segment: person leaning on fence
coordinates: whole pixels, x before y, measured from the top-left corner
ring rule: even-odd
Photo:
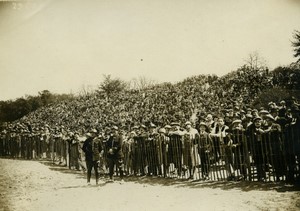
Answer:
[[[183,148],[183,144],[182,140],[184,133],[184,132],[180,130],[180,126],[179,122],[172,122],[171,124],[172,128],[169,133],[170,139],[169,143],[168,154],[169,162],[174,164],[174,168],[176,168],[170,173],[175,173],[176,169],[177,171],[177,175],[179,176],[183,176],[181,175],[182,171],[182,162]]]
[[[98,184],[99,174],[98,169],[98,165],[100,158],[100,153],[102,150],[100,142],[99,143],[98,139],[95,139],[97,132],[97,131],[98,130],[94,129],[89,133],[87,133],[87,138],[84,143],[82,149],[84,151],[85,155],[87,170],[87,184],[90,185],[91,173],[92,169],[94,168],[96,179],[96,184]]]
[[[218,162],[222,160],[223,159],[224,149],[224,138],[226,137],[226,133],[225,131],[229,128],[226,124],[225,126],[224,118],[220,117],[218,118],[218,122],[215,128],[213,128],[210,134],[212,138],[213,142],[213,147],[215,162]]]
[[[281,135],[282,130],[280,125],[276,123],[276,121],[272,115],[268,114],[266,117],[266,120],[268,124],[268,129],[267,127],[266,132],[269,134],[267,138],[269,143],[268,146],[270,147],[268,155],[269,156],[270,164],[272,165],[274,172],[275,170],[276,181],[280,181],[280,177],[281,177],[286,173],[285,170],[286,169],[283,151],[284,147],[283,141]]]
[[[113,181],[114,169],[115,165],[116,166],[120,174],[121,181],[123,181],[123,174],[124,168],[123,157],[124,157],[121,149],[122,143],[122,137],[119,133],[118,128],[117,126],[113,126],[112,129],[113,132],[106,143],[107,152],[107,157],[109,168],[109,175],[110,181]]]

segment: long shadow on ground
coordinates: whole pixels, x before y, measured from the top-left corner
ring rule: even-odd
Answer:
[[[177,188],[187,187],[192,188],[214,188],[212,189],[218,188],[223,190],[227,190],[234,189],[245,191],[260,190],[274,190],[278,192],[288,192],[286,191],[293,192],[300,191],[300,183],[293,184],[293,185],[282,182],[266,182],[264,183],[260,182],[238,181],[205,181],[199,180],[193,181],[185,179],[168,178],[156,177],[146,177],[148,176],[140,177],[130,176],[124,178],[126,182],[132,182],[140,184],[144,184],[166,186],[173,186]],[[39,162],[49,167],[50,170],[58,171],[63,173],[70,174],[75,174],[77,178],[84,178],[87,176],[81,171],[77,171],[69,169],[67,167],[54,164],[50,161],[41,161]],[[102,176],[99,180],[107,180],[107,177]],[[104,186],[106,183],[100,185]]]

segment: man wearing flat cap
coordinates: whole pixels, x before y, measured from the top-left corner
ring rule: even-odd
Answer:
[[[87,138],[84,143],[82,149],[84,151],[85,155],[87,170],[87,184],[90,185],[91,173],[92,169],[94,168],[96,179],[96,184],[98,184],[99,175],[98,168],[98,164],[100,160],[100,153],[102,150],[101,145],[97,140],[96,142],[95,138],[97,135],[97,131],[96,129],[92,129],[88,134],[87,132]]]

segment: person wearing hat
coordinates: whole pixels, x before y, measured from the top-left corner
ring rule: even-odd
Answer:
[[[183,140],[183,148],[184,146],[183,155],[183,168],[184,170],[188,170],[190,177],[191,180],[193,177],[194,172],[196,164],[196,158],[198,158],[198,152],[195,151],[194,146],[195,138],[198,133],[198,130],[192,127],[192,123],[189,121],[188,120],[185,124],[185,130],[186,128],[185,134]],[[200,164],[198,163],[197,163],[198,165]]]
[[[251,114],[254,118],[259,116],[258,110],[257,109],[253,109],[251,112]]]
[[[96,179],[96,184],[98,184],[99,176],[98,168],[98,164],[100,160],[100,153],[102,150],[101,143],[100,145],[99,141],[95,140],[95,138],[97,135],[97,130],[93,129],[87,134],[87,138],[84,143],[82,149],[85,154],[85,158],[87,169],[87,184],[90,185],[91,173],[92,169],[94,168]]]
[[[287,107],[286,108],[286,103],[283,99],[280,103],[280,107],[279,105],[278,110],[279,108],[278,112],[278,116],[282,118],[285,118]]]
[[[262,118],[258,116],[253,119],[253,124],[252,124],[248,127],[246,132],[247,136],[248,143],[248,148],[253,158],[257,173],[257,177],[258,181],[265,181],[266,177],[266,171],[265,167],[266,163],[265,162],[267,159],[265,152],[265,148],[264,148],[266,144],[265,141],[265,132],[262,127]]]
[[[286,167],[285,165],[284,158],[284,153],[282,149],[284,149],[284,145],[281,134],[282,130],[280,125],[276,123],[276,121],[274,117],[270,114],[269,114],[267,115],[266,116],[266,120],[268,124],[268,128],[265,130],[268,134],[267,139],[267,144],[268,148],[265,150],[269,152],[268,154],[267,152],[268,158],[268,159],[273,168],[275,174],[276,180],[276,181],[280,181],[281,179],[280,178],[284,175]]]
[[[192,140],[193,139],[194,139],[196,134],[198,134],[198,130],[192,127],[192,123],[189,121],[188,120],[185,124],[185,134],[188,134]]]
[[[218,123],[215,128],[213,128],[210,134],[212,138],[213,142],[213,145],[215,160],[217,162],[221,160],[223,156],[224,142],[225,137],[226,139],[226,133],[225,131],[230,128],[226,125],[225,124],[224,119],[221,117],[218,118]]]
[[[252,122],[253,116],[251,114],[247,113],[244,119],[242,119],[242,125],[244,129],[247,129],[248,126],[252,124]]]
[[[167,157],[167,152],[169,140],[169,138],[166,134],[166,130],[163,126],[163,128],[160,128],[158,132],[159,132],[159,134],[157,138],[158,154],[159,169],[162,165],[163,167],[163,176],[165,177],[168,175],[169,171],[169,165]]]
[[[213,129],[215,122],[213,118],[212,114],[208,114],[206,117],[205,122],[210,130],[212,127]]]
[[[173,122],[171,123],[172,129],[169,134],[170,139],[168,147],[168,156],[169,162],[174,164],[174,168],[176,168],[171,172],[175,172],[177,169],[177,174],[180,178],[182,171],[182,165],[183,145],[183,138],[184,132],[180,130],[180,124],[177,122]]]
[[[242,124],[242,120],[238,119],[237,119],[232,122],[231,129],[231,137],[232,143],[231,147],[233,158],[233,166],[234,170],[239,170],[238,180],[241,180],[246,178],[247,172],[245,156],[245,152],[244,133],[245,129],[244,129]]]
[[[209,134],[209,128],[205,122],[200,122],[199,125],[199,134],[196,135],[195,139],[195,143],[197,150],[198,154],[200,155],[201,169],[201,173],[202,179],[206,180],[209,179],[210,165],[210,160],[212,153],[212,140],[210,135]],[[198,157],[197,154],[196,157]]]
[[[70,163],[69,168],[74,169],[78,171],[80,170],[79,165],[80,158],[79,153],[79,133],[77,132],[73,133],[70,133],[70,141],[69,145],[70,153],[69,158],[70,156]]]
[[[172,129],[170,131],[170,135],[174,134],[182,136],[184,135],[184,132],[180,130],[180,126],[179,122],[172,122],[171,125]]]
[[[145,158],[145,141],[147,136],[146,127],[145,125],[140,125],[139,129],[136,134],[133,138],[132,148],[133,152],[132,154],[133,156],[132,166],[134,175],[143,176],[145,175],[145,165],[146,167]]]
[[[166,130],[165,134],[168,136],[170,132],[170,130],[173,128],[169,125],[165,125],[164,128]]]
[[[106,143],[107,154],[107,158],[109,169],[109,178],[111,182],[113,181],[114,169],[115,165],[118,170],[119,170],[120,176],[121,181],[123,181],[123,177],[124,165],[123,160],[124,156],[122,150],[122,144],[123,140],[121,135],[119,134],[119,130],[117,126],[113,126],[112,129],[112,134],[109,138]]]
[[[145,150],[146,157],[146,161],[148,165],[148,176],[157,176],[159,173],[161,176],[161,168],[159,168],[158,163],[158,158],[157,143],[158,133],[155,131],[156,127],[157,126],[150,122],[148,135],[145,142],[146,145]]]
[[[130,132],[129,131],[127,135],[123,137],[123,142],[122,149],[124,156],[124,164],[125,168],[124,173],[127,173],[125,174],[130,175],[133,171],[133,165],[132,165],[134,160],[133,155],[134,138],[136,135],[137,134],[133,131]]]

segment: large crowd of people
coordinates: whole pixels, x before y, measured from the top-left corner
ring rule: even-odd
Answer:
[[[46,158],[78,170],[87,170],[89,183],[93,167],[98,181],[99,177],[98,166],[100,160],[101,168],[112,180],[116,166],[117,173],[123,178],[124,175],[142,175],[172,177],[181,177],[205,179],[230,179],[265,180],[272,175],[274,180],[293,180],[299,176],[300,146],[299,133],[299,105],[296,98],[292,98],[288,104],[284,101],[278,102],[269,102],[268,107],[256,109],[252,107],[250,103],[262,90],[276,85],[276,79],[266,70],[254,71],[246,68],[219,78],[213,75],[202,75],[188,78],[177,84],[165,83],[141,90],[128,90],[108,96],[104,93],[99,92],[82,96],[56,104],[45,106],[14,122],[5,124],[1,131],[0,155],[15,158],[35,159]]]
[[[102,173],[107,173],[112,181],[115,168],[123,180],[123,175],[177,177],[205,179],[256,180],[262,181],[269,180],[282,180],[293,181],[299,177],[300,142],[299,106],[295,100],[292,109],[287,107],[282,100],[279,105],[270,102],[268,108],[259,110],[249,108],[245,111],[230,109],[224,116],[216,116],[211,113],[207,113],[205,118],[200,120],[196,119],[195,123],[188,121],[184,122],[174,121],[169,124],[159,126],[152,122],[146,125],[144,123],[132,125],[128,131],[128,125],[120,125],[112,124],[95,127],[89,130],[72,130],[62,125],[52,128],[46,124],[38,128],[22,123],[10,124],[1,132],[0,155],[13,158],[36,159],[48,158],[59,164],[66,165],[77,170],[87,170],[88,184],[90,181],[92,168],[94,168],[97,182],[99,178],[98,170],[101,166]]]

